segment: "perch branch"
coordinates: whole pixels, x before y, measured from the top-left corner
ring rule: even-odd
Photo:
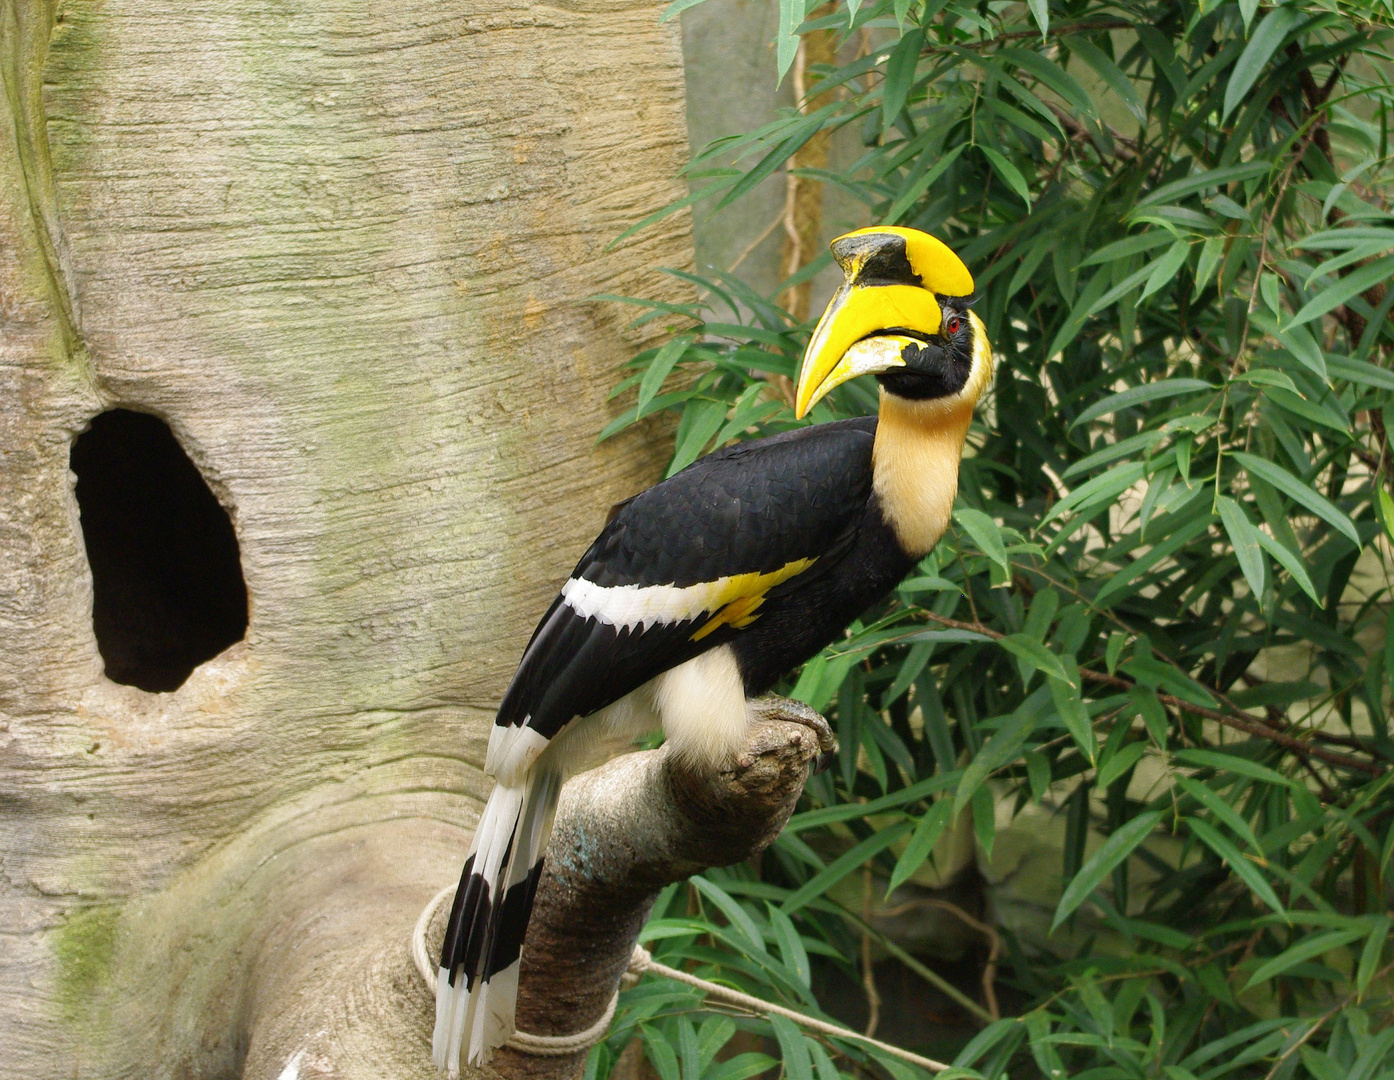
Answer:
[[[767,698],[733,767],[718,773],[689,772],[668,748],[626,755],[571,780],[564,788],[523,954],[516,1016],[518,1029],[535,1035],[564,1036],[590,1028],[608,1008],[659,890],[709,868],[744,861],[771,843],[792,813],[813,761],[832,746],[832,734],[820,717],[799,703]],[[495,1054],[491,1067],[508,1080],[573,1080],[582,1074],[586,1052],[537,1057],[506,1046]],[[437,949],[443,930],[443,915],[433,921],[428,941]]]

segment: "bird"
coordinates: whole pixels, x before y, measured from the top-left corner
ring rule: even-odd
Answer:
[[[945,533],[956,497],[960,459],[975,406],[991,381],[993,358],[984,323],[970,308],[974,279],[952,249],[926,232],[880,225],[847,233],[832,241],[831,252],[844,277],[809,339],[794,389],[795,416],[801,419],[832,389],[857,376],[874,375],[880,384],[878,415],[816,423],[717,450],[617,506],[539,622],[500,703],[487,746],[485,772],[497,781],[480,818],[448,918],[438,973],[433,1055],[438,1069],[457,1076],[462,1055],[480,1065],[512,1035],[522,947],[561,785],[605,750],[661,728],[669,751],[687,768],[719,770],[734,761],[763,697],[780,679],[843,634],[847,625],[894,588]]]

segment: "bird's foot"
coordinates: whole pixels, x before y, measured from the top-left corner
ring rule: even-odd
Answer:
[[[838,749],[838,743],[831,727],[823,716],[805,703],[789,698],[769,695],[749,701],[750,718],[754,720],[779,720],[799,724],[811,730],[818,742],[820,753],[813,770],[815,774],[826,770],[831,764],[833,756]]]

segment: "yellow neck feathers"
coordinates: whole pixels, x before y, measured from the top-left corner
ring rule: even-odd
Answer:
[[[878,426],[873,451],[873,486],[887,520],[905,551],[916,558],[928,553],[947,529],[956,495],[960,458],[973,413],[973,400],[960,397],[909,402],[881,390]]]

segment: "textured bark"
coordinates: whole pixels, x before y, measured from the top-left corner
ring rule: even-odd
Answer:
[[[628,224],[672,199],[685,145],[679,44],[649,3],[319,0],[0,0],[0,406],[0,1077],[429,1076],[429,1004],[406,955],[411,926],[430,895],[456,876],[487,784],[481,773],[486,726],[532,624],[612,503],[655,477],[637,439],[593,449],[614,365],[629,353],[619,312],[584,299],[599,292],[681,295],[642,268],[690,263],[687,225],[675,218],[614,252],[604,246]],[[96,413],[119,404],[164,417],[235,522],[251,609],[249,633],[170,694],[151,694],[106,680],[91,623],[92,586],[68,470],[70,443]]]

